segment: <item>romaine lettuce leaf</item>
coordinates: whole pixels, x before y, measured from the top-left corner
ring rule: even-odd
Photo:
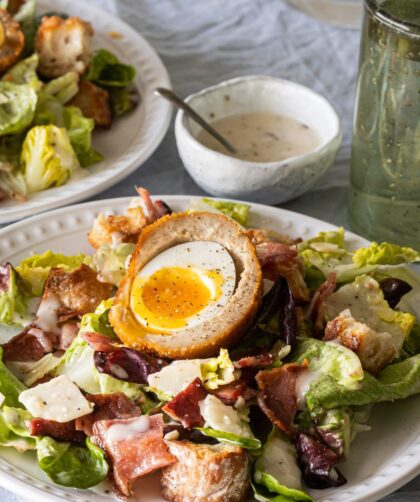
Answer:
[[[26,390],[26,386],[17,379],[13,374],[5,365],[1,360],[3,355],[3,350],[0,346],[0,391],[5,397],[2,406],[6,405],[12,407],[20,408],[23,406],[19,401],[19,397],[20,393]]]
[[[64,104],[71,100],[77,93],[79,88],[78,84],[79,80],[79,75],[75,72],[69,72],[48,82],[43,89],[44,93],[48,94],[54,97],[60,101],[60,103]]]
[[[379,402],[401,399],[420,393],[420,355],[416,355],[401,362],[389,365],[375,378],[366,371],[358,389],[349,389],[338,383],[333,377],[326,375],[316,381],[316,385],[312,385],[306,395],[306,401],[312,416],[317,416],[329,409],[345,406],[361,406]]]
[[[93,56],[89,70],[85,78],[101,86],[110,87],[124,87],[131,83],[134,79],[136,74],[135,68],[133,66],[121,63],[115,55],[105,49],[100,49]]]
[[[92,149],[92,142],[91,135],[94,128],[94,123],[93,119],[84,117],[80,109],[73,106],[67,106],[63,111],[64,125],[67,131],[73,148],[82,167],[87,167],[102,160],[104,156]]]
[[[128,258],[134,250],[136,244],[130,243],[121,243],[116,245],[104,244],[98,248],[92,259],[92,267],[100,274],[101,280],[118,286],[126,273],[127,267],[126,267]]]
[[[41,90],[38,93],[38,99],[33,120],[32,125],[54,125],[58,127],[64,127],[63,109],[64,108],[61,102],[55,97]]]
[[[2,78],[3,81],[11,82],[15,84],[29,84],[35,91],[39,91],[42,87],[42,83],[39,79],[36,72],[39,62],[39,57],[37,53],[35,53],[27,58],[20,61],[7,71],[7,72]]]
[[[29,412],[21,408],[15,408],[4,405],[0,411],[0,446],[12,447],[21,452],[29,450],[35,450],[36,446],[35,438],[31,437],[29,431],[27,424],[27,421],[33,418]]]
[[[228,351],[225,349],[221,349],[218,357],[208,359],[203,361],[201,365],[202,377],[205,387],[211,390],[216,389],[220,386],[230,383],[235,379],[233,362],[230,359]]]
[[[108,91],[110,99],[110,103],[113,116],[117,117],[122,115],[128,112],[134,108],[138,104],[139,100],[139,94],[135,88],[121,88],[115,87],[113,88],[109,88]]]
[[[197,428],[201,433],[209,437],[217,439],[219,442],[231,444],[249,450],[258,450],[261,446],[261,442],[257,438],[241,436],[233,433],[225,432],[219,430],[215,430],[210,428]]]
[[[112,327],[109,322],[108,316],[113,300],[114,299],[110,298],[101,302],[96,309],[94,313],[86,314],[82,316],[80,328],[80,333],[86,331],[93,331],[113,338],[117,338],[115,333]]]
[[[9,82],[2,81],[0,84],[0,136],[19,133],[30,125],[34,117],[37,100],[37,93],[29,84],[25,85],[20,85]]]
[[[243,226],[247,225],[248,221],[250,206],[246,204],[223,201],[214,200],[209,198],[203,198],[203,202],[208,205],[212,206],[222,213],[230,217],[236,221]]]
[[[395,348],[399,353],[403,345],[405,339],[408,335],[416,322],[416,318],[412,314],[398,311],[391,308],[385,299],[379,284],[376,280],[369,276],[365,275],[361,275],[355,279],[352,283],[344,285],[326,299],[323,308],[323,312],[327,320],[333,319],[346,309],[350,310],[353,318],[367,325],[374,330],[380,333],[386,332],[391,334]]]
[[[24,178],[30,194],[56,186],[62,186],[74,172],[81,167],[76,155],[71,145],[69,137],[65,129],[57,127],[53,125],[35,126],[28,133],[22,147],[22,159]]]
[[[309,364],[309,370],[317,374],[316,382],[325,375],[328,375],[340,384],[346,388],[355,389],[359,388],[359,382],[363,379],[364,375],[363,369],[360,361],[357,355],[352,351],[343,346],[333,342],[327,342],[311,338],[299,339],[297,348],[293,355],[293,360],[301,365],[306,359]],[[312,388],[313,384],[309,387]]]
[[[60,362],[60,358],[56,357],[51,353],[48,353],[39,360],[32,362],[17,362],[11,361],[7,363],[7,367],[12,371],[15,376],[27,386],[31,386],[37,381],[54,370]]]
[[[71,271],[77,269],[81,264],[85,264],[89,265],[91,258],[83,254],[72,256],[66,256],[49,250],[42,254],[35,254],[21,261],[16,269],[26,284],[32,296],[41,296],[43,291],[44,286],[51,268],[55,267],[62,268],[67,271]]]
[[[356,251],[353,256],[353,261],[356,266],[360,268],[370,265],[390,265],[390,266],[403,264],[407,264],[420,261],[420,252],[408,247],[403,247],[385,242],[380,244],[373,242],[366,248],[361,248]]]
[[[412,356],[420,353],[420,324],[417,322],[413,327],[409,334],[406,338],[403,347],[404,352],[410,356]]]
[[[27,305],[26,301],[27,293],[25,285],[23,281],[15,269],[8,262],[4,267],[0,266],[0,323],[8,325],[21,325],[25,324],[27,312]]]
[[[24,201],[26,198],[28,192],[24,177],[21,171],[14,169],[10,171],[2,171],[0,168],[0,188],[3,192],[7,193],[10,198],[19,200],[20,201]],[[0,164],[2,163],[0,160]]]
[[[289,502],[296,501],[312,501],[313,499],[303,491],[301,479],[301,473],[297,463],[296,452],[294,447],[290,440],[279,431],[277,429],[273,429],[258,458],[255,464],[252,483],[256,500],[262,501]]]
[[[38,463],[44,472],[57,484],[64,486],[85,489],[95,486],[105,479],[108,473],[109,467],[103,450],[86,439],[86,446],[81,446],[73,445],[69,443],[58,442],[48,437],[38,437],[36,442]]]

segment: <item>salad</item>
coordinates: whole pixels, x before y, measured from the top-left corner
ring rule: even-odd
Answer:
[[[133,66],[121,62],[113,53],[103,48],[92,51],[93,26],[86,21],[60,13],[49,12],[36,17],[35,0],[14,1],[0,0],[0,200],[13,198],[21,202],[36,192],[63,185],[72,177],[83,176],[85,168],[101,161],[103,157],[92,146],[92,134],[95,129],[110,128],[114,120],[133,109],[138,101],[138,93],[133,83],[136,72]]]
[[[368,434],[370,412],[375,403],[405,399],[420,392],[420,321],[404,307],[405,298],[420,287],[417,275],[405,265],[420,261],[418,251],[387,243],[374,243],[356,250],[349,249],[343,229],[323,232],[305,241],[276,233],[275,229],[251,228],[252,215],[248,205],[204,199],[191,205],[190,212],[174,214],[165,202],[152,200],[147,190],[141,188],[123,215],[98,215],[88,236],[94,252],[69,256],[50,251],[29,256],[17,264],[4,263],[0,268],[0,316],[2,337],[0,371],[0,445],[33,454],[41,468],[56,484],[85,490],[110,478],[117,495],[123,498],[132,495],[134,481],[141,490],[141,478],[155,471],[160,472],[162,495],[170,501],[239,501],[253,496],[258,501],[311,501],[307,488],[324,489],[347,483],[339,465],[352,455],[351,445],[358,434]],[[158,240],[158,231],[187,218],[219,222],[237,228],[257,258],[264,282],[262,300],[234,344],[211,347],[212,353],[202,357],[172,359],[142,348],[130,339],[124,344],[114,317],[135,266],[149,245],[147,235],[154,235],[153,246]],[[143,301],[148,307],[146,267],[155,283],[153,300],[168,301],[157,280],[161,271],[172,280],[171,269],[182,275],[180,247],[174,259],[174,246],[157,252],[131,282],[143,277]],[[199,250],[202,268],[209,259],[196,239],[187,250],[189,264]],[[159,305],[159,317],[142,326],[152,331],[164,316],[165,306]],[[166,337],[183,335],[179,323]],[[204,321],[195,319],[197,332],[203,331]],[[215,275],[205,275],[206,285]],[[225,252],[217,248],[217,260]],[[189,272],[198,265],[183,266]],[[170,311],[179,320],[178,310]]]

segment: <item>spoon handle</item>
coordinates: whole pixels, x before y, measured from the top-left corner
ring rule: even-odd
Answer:
[[[201,126],[205,130],[223,145],[227,150],[233,154],[237,154],[237,149],[228,141],[222,136],[206,121],[194,110],[184,101],[180,98],[171,90],[164,88],[159,87],[155,89],[155,93],[156,93],[174,104],[178,107],[182,109],[187,115]]]

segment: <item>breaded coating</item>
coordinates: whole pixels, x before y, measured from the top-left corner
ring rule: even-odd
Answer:
[[[105,217],[102,213],[95,219],[91,230],[88,235],[88,242],[96,249],[105,244],[109,244],[113,242],[127,242],[136,243],[141,231],[147,224],[147,219],[141,207],[127,208],[125,215],[112,215]]]
[[[85,72],[89,65],[91,60],[91,38],[94,32],[91,24],[76,17],[71,17],[65,20],[58,16],[52,16],[43,18],[36,37],[36,50],[39,54],[39,71],[42,76],[49,78],[56,78],[70,71],[74,71],[80,75]]]
[[[96,126],[108,128],[111,126],[112,118],[110,106],[109,95],[107,91],[88,81],[84,81],[82,80],[79,85],[79,91],[68,104],[80,108],[84,116],[94,120]]]
[[[47,298],[53,296],[60,302],[61,306],[59,313],[59,318],[81,316],[87,313],[93,312],[102,300],[108,299],[112,295],[113,285],[98,281],[97,274],[93,269],[83,263],[79,268],[71,272],[68,272],[61,268],[52,268],[49,274],[44,290],[41,302]]]
[[[177,458],[177,462],[166,467],[162,470],[161,487],[163,495],[166,499],[172,502],[239,502],[245,499],[249,487],[248,460],[246,452],[241,448],[225,444],[210,445],[193,443],[188,441],[167,441],[168,448],[171,454]]]
[[[359,322],[352,317],[350,310],[345,310],[338,316],[327,324],[324,340],[334,340],[353,351],[358,355],[364,369],[375,375],[377,374],[399,354],[394,345],[392,335],[385,332],[379,333],[372,329],[364,323]]]
[[[23,32],[21,31],[19,23],[14,21],[11,15],[5,9],[0,9],[0,74],[5,71],[17,62],[23,50],[25,42],[25,38]]]

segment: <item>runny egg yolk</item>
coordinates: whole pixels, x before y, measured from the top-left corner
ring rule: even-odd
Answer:
[[[217,300],[221,294],[220,288],[223,283],[223,277],[215,270],[202,272],[192,268],[178,267],[165,267],[157,270],[153,274],[146,277],[137,276],[133,282],[131,294],[131,302],[132,310],[145,326],[154,329],[170,330],[184,327],[188,325],[188,319],[199,314],[204,309]]]

